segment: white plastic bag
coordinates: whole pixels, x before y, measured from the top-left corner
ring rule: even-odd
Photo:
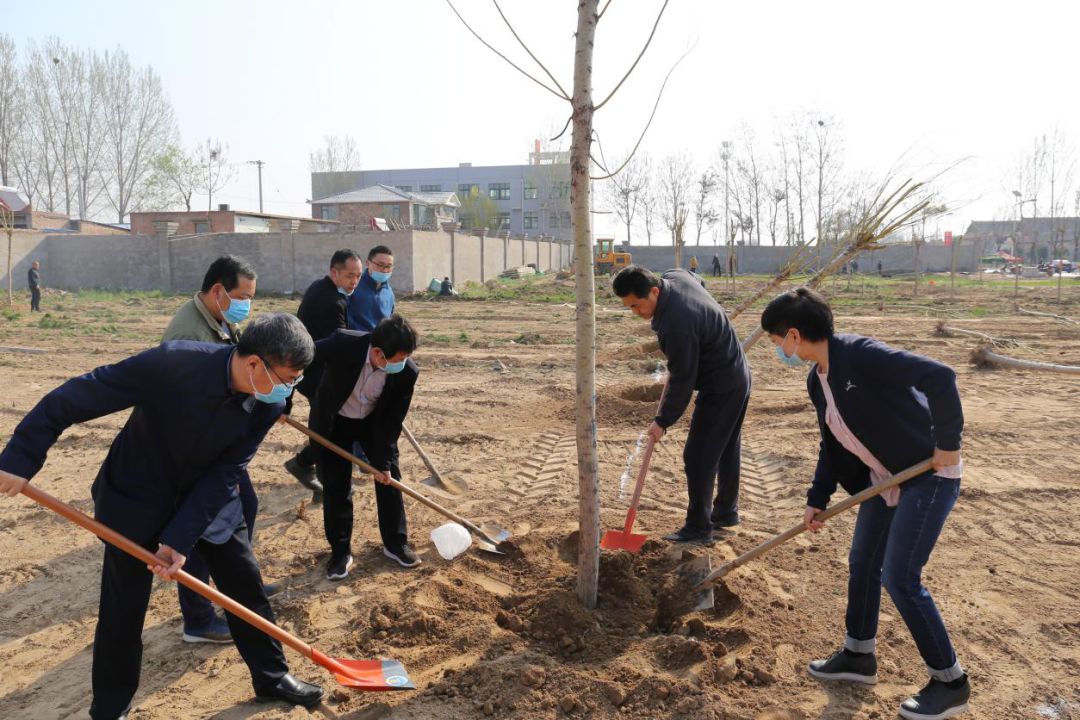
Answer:
[[[469,532],[462,525],[455,523],[447,523],[431,531],[431,538],[440,556],[447,560],[452,560],[464,552],[471,546],[472,538]]]

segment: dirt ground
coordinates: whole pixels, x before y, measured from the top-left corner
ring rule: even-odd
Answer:
[[[715,609],[657,621],[662,588],[681,557],[657,538],[680,525],[685,506],[681,458],[685,419],[660,444],[645,490],[636,530],[652,537],[641,555],[604,554],[599,609],[585,611],[573,597],[577,515],[573,387],[573,306],[556,301],[532,302],[526,292],[518,300],[441,302],[405,299],[398,306],[422,332],[421,378],[408,422],[435,462],[465,489],[456,495],[417,485],[464,516],[510,529],[514,551],[502,558],[472,550],[450,563],[439,557],[427,536],[444,519],[409,501],[410,537],[425,563],[411,572],[389,564],[379,552],[372,490],[357,488],[356,565],[347,581],[335,585],[323,579],[327,553],[319,508],[281,466],[302,440],[292,428],[275,426],[250,467],[261,502],[256,548],[266,578],[288,585],[272,602],[280,622],[327,654],[351,658],[390,657],[404,662],[418,690],[367,696],[339,690],[327,673],[288,650],[292,671],[333,691],[315,711],[254,704],[247,671],[233,648],[184,645],[173,585],[156,582],[144,633],[143,675],[132,720],[329,717],[354,720],[464,718],[890,718],[901,700],[924,682],[925,671],[903,623],[886,595],[882,610],[879,685],[863,689],[817,683],[803,671],[806,661],[830,653],[842,641],[846,559],[854,515],[838,516],[820,536],[801,537],[735,574],[717,592]],[[864,333],[948,362],[958,371],[966,416],[964,489],[925,574],[973,684],[971,718],[1079,718],[1080,709],[1080,377],[975,368],[967,361],[976,339],[936,335],[937,320],[1019,342],[1001,353],[1080,365],[1080,326],[1013,313],[1012,288],[969,286],[951,301],[940,282],[911,299],[909,287],[831,283],[840,330]],[[0,501],[0,718],[82,718],[89,707],[91,643],[95,627],[101,547],[95,538],[22,498]],[[45,356],[0,352],[3,381],[0,434],[3,440],[40,396],[69,377],[152,345],[183,297],[89,294],[44,297],[50,320],[23,311],[0,320],[0,344],[48,349]],[[742,525],[709,551],[717,564],[800,521],[819,436],[801,371],[783,368],[767,344],[750,351],[755,386],[743,436]],[[604,528],[621,528],[636,465],[628,458],[654,409],[661,357],[633,350],[651,337],[646,325],[605,297],[597,308],[600,350],[622,349],[598,370],[598,420]],[[35,483],[90,512],[89,486],[125,413],[74,427],[63,435]],[[1080,288],[1074,284],[1059,307],[1049,287],[1021,290],[1021,306],[1080,318]],[[428,473],[402,440],[405,480],[420,484]],[[713,286],[721,301],[732,307],[758,283],[743,279],[734,290]],[[295,309],[296,300],[258,297],[255,310]],[[742,337],[754,329],[760,305],[735,321]]]

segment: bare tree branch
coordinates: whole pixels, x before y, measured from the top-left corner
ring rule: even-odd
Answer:
[[[561,93],[563,98],[570,99],[565,90],[554,76],[529,48],[520,37],[501,9],[497,0],[492,0],[500,16],[514,37],[530,57],[545,73],[552,81]]]
[[[623,163],[619,168],[612,172],[602,176],[590,176],[590,180],[605,180],[610,178],[619,173],[634,156],[640,146],[642,141],[654,118],[667,83],[674,71],[678,66],[696,46],[696,41],[673,65],[666,75],[660,88],[650,116],[633,148]]]
[[[550,142],[554,142],[563,136],[570,125],[573,119],[573,113],[568,118],[565,125],[560,132],[550,139]]]
[[[630,76],[644,55],[651,43],[663,14],[668,4],[669,0],[664,0],[664,3],[659,12],[654,23],[652,30],[644,46],[632,65],[623,77],[610,93],[597,105],[594,108],[594,113],[599,110],[611,99]]]
[[[607,0],[601,10],[597,16],[597,22],[601,19],[606,11],[612,0]]]
[[[482,38],[465,20],[456,8],[451,0],[446,0],[452,10],[469,32],[481,42],[485,46],[515,69],[520,73],[548,91],[560,98],[569,102],[571,100],[565,93],[554,89],[520,67]]]

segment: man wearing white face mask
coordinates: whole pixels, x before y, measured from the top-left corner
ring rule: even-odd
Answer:
[[[204,278],[201,290],[189,301],[179,308],[165,331],[163,340],[175,340],[182,339],[206,342],[236,344],[239,337],[239,324],[248,318],[255,293],[257,276],[253,267],[241,258],[229,254],[218,258],[211,264]]]
[[[411,401],[419,370],[410,358],[417,345],[417,334],[410,324],[398,314],[379,322],[372,333],[341,330],[316,343],[316,363],[322,365],[322,377],[317,393],[312,428],[340,447],[349,448],[356,442],[372,467],[378,470],[375,487],[380,533],[386,556],[404,567],[414,567],[422,562],[408,545],[405,510],[401,492],[387,484],[390,478],[400,479],[397,444]],[[353,518],[351,463],[324,449],[319,458],[319,475],[324,487],[323,513],[326,536],[332,549],[326,575],[329,580],[345,579],[353,562],[351,545]]]

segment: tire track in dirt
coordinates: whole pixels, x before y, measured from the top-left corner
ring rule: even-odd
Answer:
[[[767,514],[771,514],[778,508],[793,507],[797,502],[801,504],[801,494],[786,477],[789,464],[788,460],[781,456],[771,452],[759,441],[747,441],[744,437],[741,458],[741,470],[740,499],[760,508]]]

